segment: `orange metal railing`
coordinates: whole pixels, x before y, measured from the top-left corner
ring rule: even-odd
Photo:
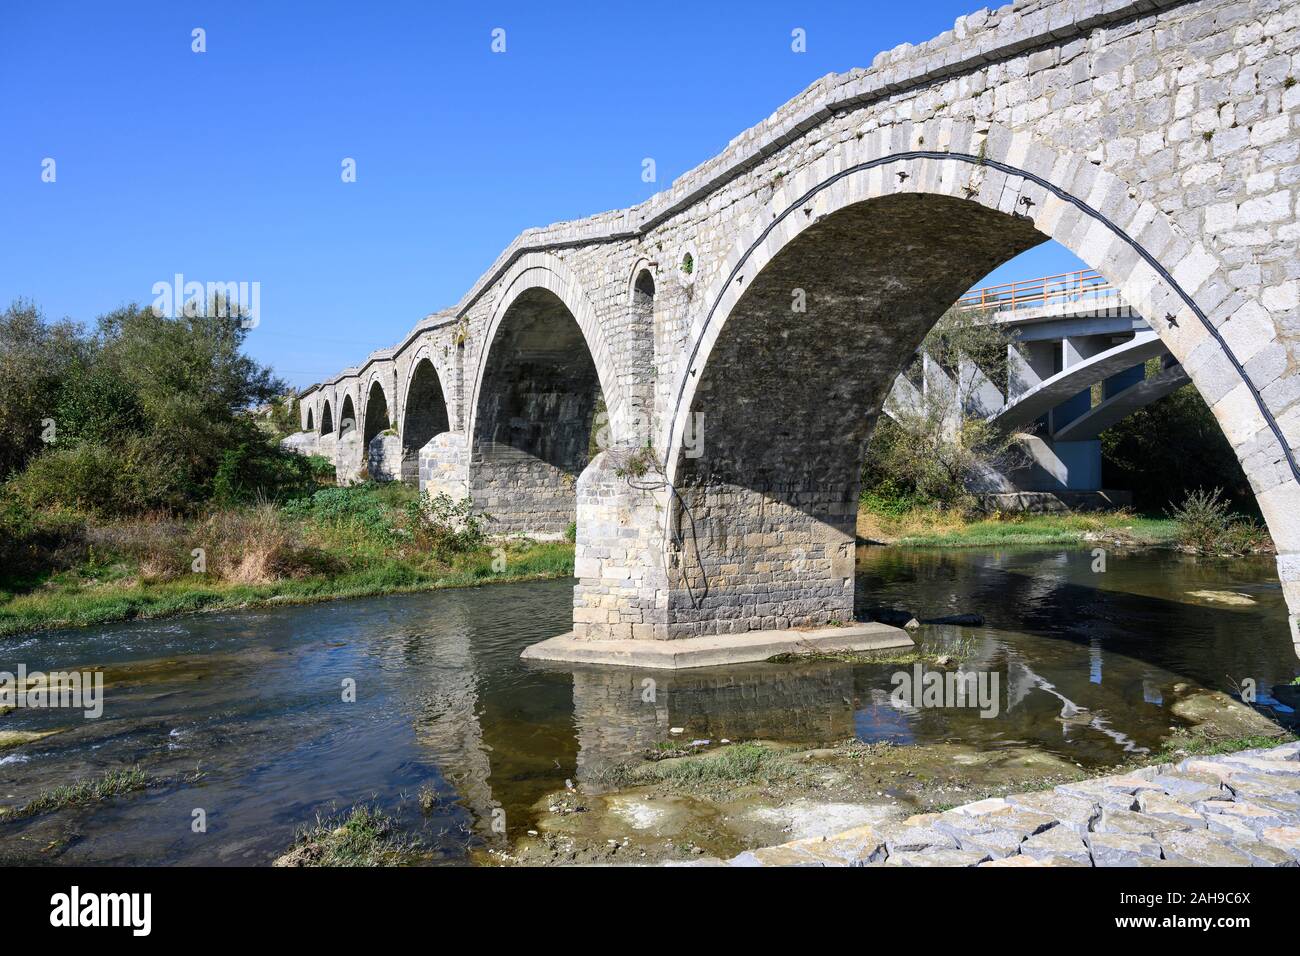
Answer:
[[[1083,270],[1029,280],[1000,284],[972,290],[957,301],[956,308],[1000,312],[1044,307],[1058,303],[1088,301],[1106,298],[1114,300],[1120,291],[1094,270]]]

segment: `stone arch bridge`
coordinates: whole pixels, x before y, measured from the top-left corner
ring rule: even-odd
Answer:
[[[995,266],[1048,238],[1061,242],[1121,292],[1205,398],[1243,465],[1279,550],[1278,569],[1294,624],[1300,607],[1300,425],[1298,199],[1300,189],[1300,5],[1290,0],[1032,0],[964,16],[940,37],[878,54],[869,68],[825,77],[641,205],[523,232],[453,307],[426,317],[401,341],[302,394],[303,434],[291,442],[336,457],[342,476],[418,477],[424,487],[470,494],[509,531],[557,535],[576,522],[575,641],[722,637],[851,621],[853,616],[855,519],[864,446],[896,377],[942,312]]]

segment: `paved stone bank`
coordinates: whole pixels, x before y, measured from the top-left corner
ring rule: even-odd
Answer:
[[[746,852],[729,861],[732,866],[1195,866],[1300,866],[1300,741],[1281,746],[1212,757],[1197,757],[1123,774],[1061,785],[1052,790],[983,800],[944,812],[920,814],[895,823],[859,827],[830,837],[806,839]]]

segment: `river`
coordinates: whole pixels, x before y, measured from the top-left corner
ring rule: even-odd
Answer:
[[[978,611],[984,627],[926,627],[927,646],[960,648],[972,666],[1002,675],[1004,707],[990,720],[971,710],[900,710],[888,701],[897,665],[808,662],[656,674],[523,663],[517,656],[525,646],[568,629],[572,585],[553,581],[214,614],[9,638],[0,653],[2,670],[102,669],[107,684],[104,715],[94,720],[66,710],[17,710],[0,718],[0,730],[61,732],[0,753],[0,802],[13,807],[56,785],[93,777],[111,768],[137,765],[163,784],[119,799],[0,825],[0,859],[95,864],[267,864],[289,846],[297,828],[332,810],[372,801],[431,849],[430,863],[462,863],[477,844],[516,837],[534,825],[536,801],[559,788],[594,786],[600,769],[665,740],[763,739],[813,745],[853,738],[915,746],[953,741],[982,747],[1032,746],[1089,769],[1153,749],[1180,721],[1167,706],[1176,683],[1224,690],[1253,679],[1261,693],[1298,673],[1271,558],[1206,559],[1165,551],[1111,551],[1101,572],[1089,550],[1021,549],[932,550],[870,547],[859,551],[861,608],[905,609],[923,618]],[[193,832],[196,809],[206,817],[206,832]],[[491,832],[493,818],[505,823],[505,836]],[[345,700],[348,681],[355,681],[355,701]],[[415,794],[433,793],[422,811]]]

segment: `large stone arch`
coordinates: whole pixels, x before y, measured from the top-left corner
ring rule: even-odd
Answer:
[[[840,377],[808,374],[816,393],[786,396],[796,415],[763,417],[761,404],[752,408],[754,426],[737,437],[733,413],[721,403],[756,400],[754,367],[717,375],[743,351],[781,357],[769,338],[775,329],[801,347],[798,325],[789,324],[791,296],[813,261],[806,253],[816,244],[824,256],[842,254],[845,242],[880,251],[890,228],[915,248],[896,252],[876,279],[882,303],[895,301],[889,328],[876,312],[877,353],[888,360],[908,354],[977,266],[978,254],[963,264],[952,259],[969,251],[938,238],[954,225],[974,236],[996,222],[1009,234],[1028,230],[1061,243],[1111,281],[1153,326],[1196,384],[1236,451],[1279,548],[1278,566],[1293,614],[1300,605],[1300,473],[1294,457],[1300,435],[1283,432],[1244,366],[1278,335],[1258,303],[1230,293],[1223,265],[1204,243],[1185,235],[1155,206],[1130,199],[1129,185],[1080,156],[1066,155],[997,128],[983,136],[967,124],[944,120],[877,131],[816,162],[779,187],[758,220],[741,229],[724,265],[713,273],[693,324],[656,440],[673,497],[665,534],[670,599],[662,623],[667,637],[821,623],[852,615],[855,485],[827,490],[846,476],[813,405],[849,401],[856,416],[837,437],[850,445],[865,441],[888,387],[847,389]],[[860,307],[861,273],[841,268],[842,281],[821,278],[824,288],[805,288],[812,313],[820,296],[830,310]],[[907,272],[909,261],[942,247],[948,263],[925,284]],[[704,413],[705,456],[687,457],[682,440],[700,410]],[[764,467],[777,485],[797,468],[798,478],[772,496],[758,488]],[[845,354],[843,342],[826,340],[822,360]],[[792,355],[800,370],[812,369],[818,355]],[[701,542],[699,523],[712,517],[721,520]],[[791,423],[804,447],[775,429]],[[943,221],[909,228],[941,208]],[[727,474],[727,467],[756,468],[753,474]],[[707,494],[680,496],[691,487],[707,488]],[[890,380],[902,365],[879,371]],[[808,466],[828,464],[820,478]]]

